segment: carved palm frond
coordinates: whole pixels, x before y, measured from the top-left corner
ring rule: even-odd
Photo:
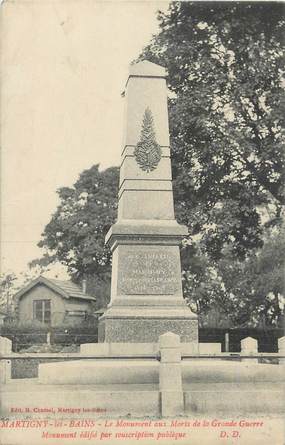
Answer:
[[[157,166],[161,158],[162,151],[160,146],[156,141],[152,114],[151,109],[147,108],[144,114],[141,133],[140,140],[136,146],[134,152],[135,159],[142,170],[148,172],[153,171]]]

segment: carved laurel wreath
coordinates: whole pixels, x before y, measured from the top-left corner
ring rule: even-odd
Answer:
[[[156,141],[152,114],[151,109],[147,108],[144,113],[141,132],[140,139],[134,150],[134,155],[137,162],[140,167],[143,171],[149,172],[154,170],[157,166],[161,158],[162,153],[161,148]]]

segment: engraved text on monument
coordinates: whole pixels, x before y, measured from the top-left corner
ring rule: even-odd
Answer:
[[[181,284],[181,279],[179,271],[175,266],[177,259],[176,254],[168,250],[164,252],[163,249],[156,250],[150,249],[146,250],[141,247],[135,251],[124,252],[124,259],[120,267],[118,287],[119,292],[123,294],[139,294],[155,295],[172,294],[176,292]]]

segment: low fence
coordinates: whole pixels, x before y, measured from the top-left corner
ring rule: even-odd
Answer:
[[[217,342],[221,344],[221,350],[224,352],[241,352],[241,340],[248,337],[255,338],[258,342],[258,352],[278,352],[278,338],[281,338],[284,334],[284,328],[269,327],[263,328],[245,328],[240,327],[232,328],[213,328],[199,327],[199,343],[210,342],[210,343]]]
[[[151,367],[155,366],[156,371],[154,383],[156,384],[159,395],[159,404],[162,417],[168,417],[182,415],[185,411],[185,407],[192,403],[187,382],[192,382],[194,377],[205,383],[212,382],[213,369],[209,366],[195,365],[196,359],[205,360],[239,360],[243,362],[257,362],[265,359],[278,360],[278,365],[269,368],[266,364],[258,366],[258,370],[254,367],[238,369],[243,373],[232,372],[233,366],[222,366],[216,367],[214,374],[220,383],[234,381],[238,378],[242,382],[255,382],[257,377],[261,383],[269,380],[278,385],[284,380],[283,373],[279,365],[285,365],[285,337],[280,338],[278,344],[279,353],[257,353],[258,345],[256,340],[250,337],[241,340],[241,353],[190,354],[183,352],[183,347],[178,336],[172,333],[167,333],[160,336],[157,351],[150,354],[140,354],[138,348],[138,354],[120,354],[106,355],[74,353],[48,354],[37,354],[37,360],[54,361],[79,360],[92,360],[96,359],[105,360],[119,359],[124,370],[124,360],[130,360],[150,362],[147,366]],[[0,384],[11,383],[11,363],[17,360],[28,361],[34,359],[34,354],[11,353],[11,341],[6,338],[0,337]],[[284,409],[283,401],[278,398],[278,410]],[[114,370],[112,375],[118,376],[118,371]],[[221,370],[223,375],[227,380],[221,380]],[[102,382],[104,380],[104,374],[101,369]],[[262,407],[262,398],[258,406]],[[111,378],[108,384],[112,384],[113,380]],[[138,378],[136,372],[133,377]],[[142,378],[145,379],[145,373]]]
[[[16,353],[12,352],[12,342],[8,339],[4,337],[0,337],[0,367],[2,382],[8,381],[9,379],[30,378],[34,378],[38,377],[38,368],[40,363],[46,363],[59,361],[101,359],[114,359],[118,358],[133,359],[142,359],[153,358],[161,361],[161,353],[145,354],[128,354],[126,353],[117,355],[115,354],[102,355],[94,354],[84,354],[80,352],[65,352],[53,353],[47,352],[43,353],[39,352],[33,353]],[[200,359],[211,359],[226,360],[248,362],[279,364],[285,364],[285,337],[279,338],[278,343],[278,353],[266,353],[258,352],[258,340],[248,337],[241,341],[241,352],[190,353],[181,353],[181,360],[189,359],[193,360]]]
[[[35,348],[39,346],[47,344],[52,345],[54,349],[71,345],[79,345],[83,343],[96,343],[98,340],[97,328],[89,327],[83,329],[82,327],[55,327],[49,330],[45,329],[41,331],[31,328],[24,330],[21,326],[20,328],[10,327],[8,325],[4,325],[0,331],[0,336],[4,336],[12,341],[12,350],[15,352],[31,348]]]

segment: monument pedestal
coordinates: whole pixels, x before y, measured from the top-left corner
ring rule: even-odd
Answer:
[[[198,325],[197,316],[190,311],[182,296],[182,290],[179,246],[182,236],[186,234],[186,228],[180,225],[174,220],[138,220],[126,221],[122,220],[111,227],[106,239],[110,244],[113,252],[112,277],[112,293],[114,297],[111,301],[108,309],[99,321],[104,323],[105,336],[104,341],[110,343],[121,342],[138,343],[143,342],[154,343],[158,341],[159,336],[166,332],[171,332],[180,336],[182,342],[193,342],[198,343]]]

